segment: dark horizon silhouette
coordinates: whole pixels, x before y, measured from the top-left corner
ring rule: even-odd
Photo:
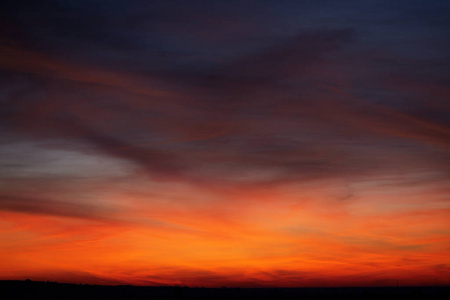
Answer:
[[[281,300],[286,299],[338,299],[406,299],[410,300],[419,299],[446,299],[450,294],[450,286],[409,287],[312,287],[290,288],[277,287],[253,288],[222,287],[218,288],[191,287],[179,286],[165,286],[95,285],[36,281],[26,280],[22,281],[14,280],[0,280],[0,290],[3,295],[11,295],[18,300],[77,300],[81,299],[88,300],[92,299],[107,300],[140,300],[147,299],[162,300],[171,299],[176,300],[203,299],[207,300],[218,299],[226,300],[263,299]]]

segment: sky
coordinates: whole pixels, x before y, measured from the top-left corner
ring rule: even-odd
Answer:
[[[296,0],[186,1],[88,0],[5,0],[0,5],[0,261],[0,279],[24,279],[97,284],[167,285],[222,287],[393,286],[450,285],[450,53],[450,2],[445,0],[364,0],[318,1]]]

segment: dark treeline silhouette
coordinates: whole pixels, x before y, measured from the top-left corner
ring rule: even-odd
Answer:
[[[88,300],[92,299],[99,300],[170,300],[210,300],[271,299],[276,300],[289,299],[316,300],[325,299],[415,299],[450,299],[450,287],[353,287],[331,288],[193,288],[173,286],[155,287],[131,286],[127,285],[111,286],[44,282],[25,280],[27,281],[0,281],[0,295],[1,299],[34,300]]]

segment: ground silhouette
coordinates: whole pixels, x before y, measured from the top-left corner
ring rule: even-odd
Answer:
[[[275,300],[292,299],[302,299],[306,300],[315,299],[381,299],[385,300],[392,299],[450,299],[450,287],[446,286],[426,287],[360,287],[326,288],[194,288],[174,286],[151,287],[125,285],[111,286],[76,284],[33,281],[29,280],[19,281],[6,280],[0,282],[1,297],[5,299],[30,300],[88,300],[92,299],[101,300],[172,300],[210,300],[271,299]]]

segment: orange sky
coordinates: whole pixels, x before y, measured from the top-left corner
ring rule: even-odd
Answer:
[[[390,178],[389,182],[375,181],[354,182],[348,187],[340,181],[319,181],[268,189],[222,192],[180,185],[163,198],[151,195],[160,189],[166,190],[167,184],[142,190],[139,194],[127,193],[127,187],[112,187],[96,196],[109,200],[104,204],[97,204],[91,209],[93,214],[80,217],[65,215],[63,209],[51,214],[15,212],[1,212],[1,253],[3,262],[0,268],[1,279],[24,279],[115,284],[119,283],[163,285],[168,284],[195,286],[302,286],[395,285],[397,280],[403,285],[432,284],[449,284],[448,270],[444,267],[449,260],[448,222],[450,210],[445,208],[444,195],[434,184],[412,187],[400,187],[405,178]]]

